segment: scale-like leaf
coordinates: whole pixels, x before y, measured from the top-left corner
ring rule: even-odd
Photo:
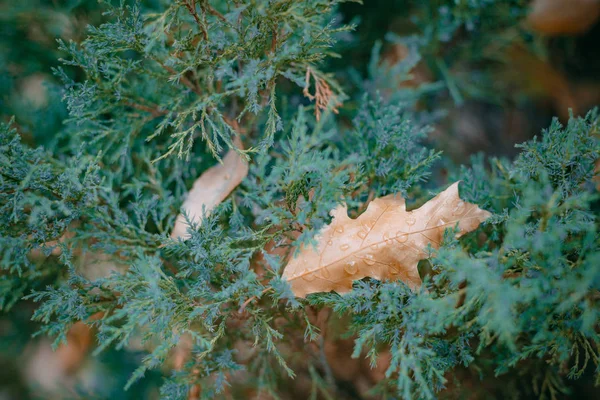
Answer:
[[[302,248],[298,256],[290,261],[283,272],[283,277],[288,280],[296,297],[304,297],[309,293],[333,291],[343,293],[351,290],[353,281],[368,277],[383,280],[401,280],[413,287],[419,286],[421,281],[417,268],[418,261],[427,257],[426,247],[429,243],[436,249],[439,245],[445,230],[458,225],[458,236],[476,229],[480,223],[489,217],[490,213],[460,199],[457,182],[418,209],[406,212],[405,200],[400,195],[389,195],[372,201],[365,212],[356,219],[348,218],[346,206],[340,206],[331,212],[333,221],[321,231],[317,238],[318,244],[316,248],[309,246]]]

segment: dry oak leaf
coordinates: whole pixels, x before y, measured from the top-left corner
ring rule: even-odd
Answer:
[[[577,34],[582,33],[591,28],[598,19],[600,15],[600,0],[534,0],[529,14],[527,20],[533,29],[540,33],[548,35]]]
[[[319,233],[316,239],[318,243],[316,249],[311,245],[301,248],[299,254],[288,263],[283,273],[283,278],[287,279],[296,297],[304,297],[309,293],[334,291],[344,293],[351,290],[353,281],[368,277],[380,280],[401,280],[413,288],[422,284],[417,267],[418,261],[428,257],[426,250],[428,244],[437,249],[446,228],[453,228],[458,224],[458,237],[475,229],[492,214],[481,209],[476,205],[462,201],[458,194],[458,181],[444,191],[416,210],[406,211],[405,199],[398,195],[390,195],[373,200],[364,213],[355,219],[348,218],[346,206],[341,206],[332,211],[332,222]]]
[[[196,223],[200,223],[203,215],[203,206],[207,215],[213,209],[219,204],[234,190],[248,174],[248,164],[240,154],[231,148],[220,163],[204,172],[194,183],[192,188],[182,206],[187,213],[191,221]],[[187,232],[188,225],[183,215],[181,213],[177,218],[173,229],[170,236],[175,239],[181,237],[184,241],[191,236]],[[241,141],[237,137],[234,141],[235,146],[241,149],[242,147]]]

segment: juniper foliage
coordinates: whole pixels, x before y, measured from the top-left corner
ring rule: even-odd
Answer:
[[[62,94],[69,116],[44,148],[24,145],[18,119],[0,127],[0,307],[7,312],[23,298],[38,303],[32,317],[58,346],[78,320],[95,328],[97,355],[138,345],[146,352],[123,387],[131,390],[156,369],[166,373],[159,395],[167,399],[184,399],[197,389],[201,398],[260,396],[282,397],[294,391],[293,383],[309,377],[311,397],[343,398],[345,383],[336,380],[323,351],[331,329],[318,318],[331,310],[334,328],[354,341],[352,358],[367,358],[373,367],[384,365],[384,375],[370,388],[370,395],[391,398],[435,398],[471,373],[482,379],[496,378],[506,395],[532,391],[542,397],[568,393],[564,379],[592,375],[600,383],[598,200],[595,163],[600,156],[598,112],[571,118],[564,127],[557,120],[538,138],[519,146],[521,153],[514,161],[476,156],[469,166],[453,168],[447,181],[462,180],[461,197],[495,214],[479,230],[456,241],[450,228],[443,244],[421,267],[424,285],[415,291],[400,282],[358,281],[350,294],[313,294],[306,300],[296,299],[281,274],[285,261],[299,245],[311,245],[319,229],[330,220],[329,211],[344,201],[357,217],[371,198],[399,192],[417,206],[444,188],[435,163],[442,155],[425,143],[432,121],[439,117],[416,106],[419,99],[446,89],[458,100],[451,78],[412,88],[401,86],[419,60],[428,58],[462,26],[475,31],[497,2],[471,1],[432,10],[419,38],[388,35],[388,40],[408,46],[409,55],[389,71],[381,61],[381,45],[374,46],[366,75],[347,70],[348,97],[327,69],[337,40],[347,40],[352,27],[335,22],[339,1],[208,1],[180,0],[172,2],[127,2],[103,4],[105,22],[88,29],[85,41],[59,43],[65,67],[54,70],[64,85]],[[191,224],[187,242],[168,237],[186,192],[201,173],[216,163],[237,136],[243,139],[251,173],[228,199],[197,224]],[[317,83],[330,87],[329,107],[321,111],[301,93],[305,87],[313,94]],[[172,357],[188,342],[191,352],[181,365],[173,369]],[[503,16],[524,12],[520,1],[503,4]],[[109,391],[97,387],[95,395],[109,398]],[[109,261],[112,272],[101,271],[100,263]],[[338,101],[348,105],[335,114]]]

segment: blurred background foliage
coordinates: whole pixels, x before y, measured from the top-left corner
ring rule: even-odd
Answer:
[[[355,31],[341,34],[335,50],[341,57],[328,60],[323,70],[332,71],[342,86],[350,91],[379,92],[384,96],[398,96],[401,101],[414,102],[435,128],[428,140],[455,162],[465,162],[470,155],[481,151],[487,154],[513,157],[517,152],[513,144],[526,141],[546,127],[554,115],[566,122],[570,108],[577,116],[600,102],[600,42],[599,3],[594,0],[366,0],[365,4],[347,3],[339,7],[339,23],[356,23]],[[26,144],[52,148],[67,116],[61,84],[52,72],[65,54],[58,50],[57,39],[79,42],[84,39],[89,25],[97,25],[107,20],[104,3],[94,0],[2,0],[0,4],[0,122],[7,122],[15,115],[15,126]],[[69,344],[52,353],[49,339],[31,336],[40,327],[30,320],[36,305],[30,301],[22,301],[0,317],[0,399],[51,398],[57,387],[68,387],[74,398],[80,390],[97,392],[99,398],[157,398],[162,376],[160,371],[150,372],[126,392],[122,389],[144,354],[131,345],[128,351],[108,350],[95,357],[89,355],[93,342],[89,328],[82,326],[70,332]],[[80,70],[66,66],[65,73],[76,82],[84,79]],[[167,0],[143,0],[142,7],[150,9]],[[573,393],[590,394],[587,388],[576,386]],[[350,99],[340,113],[357,107]],[[297,104],[306,100],[296,93]],[[349,93],[352,100],[359,93]],[[437,173],[444,175],[443,166]]]

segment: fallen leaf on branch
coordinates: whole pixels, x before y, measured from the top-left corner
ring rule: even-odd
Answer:
[[[224,157],[222,163],[210,168],[201,175],[194,183],[192,188],[182,206],[187,213],[191,221],[198,223],[201,221],[203,214],[203,206],[207,215],[231,193],[241,182],[248,175],[248,164],[235,150],[231,149]],[[191,236],[187,233],[188,224],[181,213],[177,218],[175,225],[171,234],[171,238],[180,238],[187,239]],[[234,141],[235,147],[242,148],[241,142],[237,137]]]
[[[400,280],[412,287],[420,286],[421,282],[417,267],[418,261],[428,257],[426,250],[427,245],[438,248],[445,230],[458,225],[458,237],[475,229],[491,215],[488,211],[482,210],[474,204],[463,202],[458,196],[458,181],[418,209],[406,212],[405,200],[397,195],[389,195],[372,201],[365,212],[356,219],[348,218],[346,206],[340,206],[331,212],[333,221],[321,231],[316,239],[318,243],[316,250],[313,246],[302,247],[297,257],[292,259],[284,269],[283,276],[290,284],[295,295],[303,298],[309,293],[335,291],[342,294],[351,290],[353,281],[368,277],[380,280]]]
[[[600,0],[534,0],[527,21],[535,31],[549,35],[572,34],[577,34],[587,31],[597,20],[600,15]]]

